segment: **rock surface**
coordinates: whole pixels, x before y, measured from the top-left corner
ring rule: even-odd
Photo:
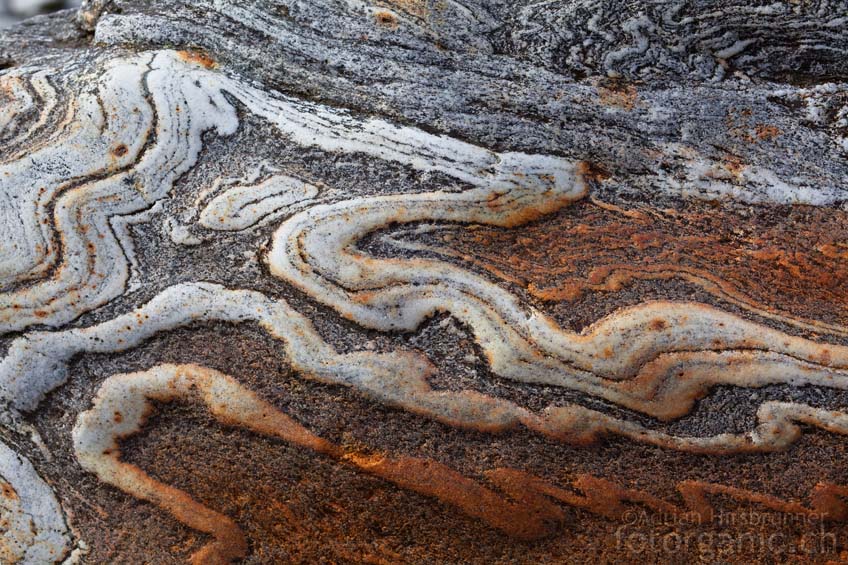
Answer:
[[[0,563],[558,563],[658,561],[820,562],[848,560],[848,472],[843,459],[848,421],[848,2],[699,0],[678,2],[442,0],[90,0],[81,9],[33,18],[0,34]]]

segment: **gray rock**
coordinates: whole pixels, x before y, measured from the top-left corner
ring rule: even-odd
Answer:
[[[848,414],[848,2],[682,2],[410,0],[86,0],[80,8],[32,18],[0,32],[0,504],[0,562],[321,562],[512,563],[715,559],[761,563],[799,553],[837,560],[844,544],[848,477],[842,461]]]

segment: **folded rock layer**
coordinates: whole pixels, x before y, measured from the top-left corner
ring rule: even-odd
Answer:
[[[848,559],[848,474],[843,463],[848,427],[848,8],[846,2],[702,2],[361,0],[89,0],[78,9],[37,17],[0,32],[0,563],[535,563],[727,561],[732,562],[838,562]]]

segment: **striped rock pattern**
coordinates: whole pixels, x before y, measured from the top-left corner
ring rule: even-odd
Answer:
[[[848,555],[848,476],[842,463],[848,427],[848,9],[844,2],[522,2],[430,0],[90,1],[75,9],[29,20],[0,35],[0,563],[534,562],[696,558],[723,551],[730,561],[764,561],[783,551],[836,562]],[[756,513],[757,521],[722,523],[743,510]],[[723,547],[711,536],[730,530]]]

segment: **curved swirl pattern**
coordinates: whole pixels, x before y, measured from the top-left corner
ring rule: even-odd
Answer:
[[[457,428],[495,433],[522,427],[551,439],[580,447],[608,435],[685,452],[720,454],[779,451],[801,438],[803,425],[848,436],[848,413],[798,401],[763,399],[749,429],[689,434],[665,424],[691,415],[698,400],[717,388],[812,387],[832,392],[848,390],[848,346],[807,339],[699,302],[664,300],[622,306],[578,332],[567,329],[492,278],[451,261],[452,253],[415,255],[435,248],[409,241],[435,226],[472,224],[498,230],[521,228],[554,213],[565,214],[599,182],[599,170],[586,161],[530,151],[496,151],[455,138],[270,92],[195,52],[161,50],[135,54],[112,52],[57,79],[46,69],[20,69],[0,75],[0,136],[12,149],[0,151],[0,230],[10,236],[0,239],[0,336],[10,335],[0,366],[0,405],[5,415],[31,412],[71,378],[71,363],[81,355],[123,352],[140,347],[159,333],[207,322],[256,324],[281,345],[280,352],[299,378],[348,387],[368,398]],[[292,443],[414,492],[439,499],[513,536],[534,539],[565,518],[558,501],[617,517],[622,501],[636,499],[656,510],[672,508],[658,498],[619,489],[609,507],[597,500],[598,481],[585,479],[581,497],[514,470],[498,469],[486,476],[506,497],[435,461],[412,457],[376,456],[323,439],[228,375],[195,365],[158,364],[149,370],[105,378],[91,407],[79,414],[73,435],[75,453],[82,467],[107,483],[166,510],[183,523],[215,538],[192,556],[195,562],[227,563],[245,556],[249,544],[236,522],[121,459],[121,439],[139,433],[155,402],[200,400],[219,422]],[[370,192],[357,197],[317,186],[281,166],[266,180],[231,187],[208,202],[192,229],[208,231],[191,242],[224,241],[231,257],[245,240],[257,250],[260,238],[271,237],[259,253],[277,291],[247,289],[217,265],[208,277],[187,273],[188,282],[165,284],[138,304],[127,290],[134,238],[115,226],[142,214],[173,226],[181,200],[194,190],[187,179],[216,138],[238,135],[245,129],[271,136],[315,160],[351,159],[413,178],[414,190]],[[388,352],[340,345],[294,305],[322,305],[321,317],[357,328],[396,335],[417,333],[434,315],[447,314],[467,327],[495,378],[524,386],[549,387],[572,396],[534,409],[485,391],[443,389],[433,384],[440,362],[424,352],[398,346]],[[62,510],[48,486],[25,459],[0,442],[0,509],[13,526],[0,540],[0,561],[56,562],[69,546]],[[619,23],[633,43],[612,51],[616,38],[600,29],[605,13],[586,21],[587,29],[605,40],[585,47],[610,73],[638,73],[658,31],[645,13]],[[841,329],[835,325],[767,310],[703,268],[693,280],[759,315],[806,329]],[[693,41],[726,62],[754,45],[711,29],[709,22],[677,21],[673,10],[665,14],[664,26],[697,27]],[[717,492],[803,513],[813,510],[752,493],[688,484],[679,488],[689,506],[709,511],[704,492]],[[840,486],[816,490],[829,518],[840,519]],[[368,249],[369,237],[400,224],[406,239],[383,238],[380,250]],[[220,179],[231,164],[203,162]],[[842,49],[824,29],[821,44],[837,53]],[[522,26],[535,27],[531,5],[522,12]],[[556,238],[565,246],[575,233],[564,229]],[[407,9],[411,22],[427,15]],[[515,31],[514,41],[529,41],[523,31]],[[68,325],[97,310],[91,320]],[[261,231],[272,220],[274,233]]]

